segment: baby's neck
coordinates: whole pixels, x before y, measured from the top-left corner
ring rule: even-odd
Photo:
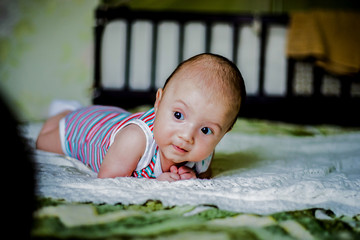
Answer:
[[[179,163],[175,163],[169,159],[165,158],[160,149],[159,148],[160,160],[161,168],[163,172],[168,172],[170,171],[170,167],[174,165],[177,165],[175,166],[179,167],[185,164],[187,162]]]

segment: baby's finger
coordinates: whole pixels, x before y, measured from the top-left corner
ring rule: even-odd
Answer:
[[[176,180],[180,180],[181,178],[179,174],[175,173],[170,172],[172,173],[170,173],[170,178],[176,181]]]
[[[178,168],[174,165],[170,167],[170,172],[172,173],[176,173],[177,175],[178,171]]]
[[[185,166],[181,166],[178,170],[178,172],[180,175],[186,173],[190,173],[194,171],[190,168]]]
[[[193,173],[185,173],[180,175],[181,180],[194,179],[196,178],[196,175]]]

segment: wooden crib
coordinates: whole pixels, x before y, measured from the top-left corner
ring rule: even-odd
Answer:
[[[359,76],[332,76],[313,64],[313,59],[298,60],[287,58],[285,53],[286,33],[289,21],[289,15],[263,15],[154,11],[146,11],[134,10],[124,7],[108,8],[100,6],[95,13],[95,66],[93,104],[114,105],[127,108],[154,103],[154,98],[156,91],[180,62],[198,53],[209,52],[223,55],[236,63],[244,77],[248,95],[239,117],[264,119],[305,124],[335,124],[347,126],[360,126],[360,116],[357,111],[360,105],[360,83]]]

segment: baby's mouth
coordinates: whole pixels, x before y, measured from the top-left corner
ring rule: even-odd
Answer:
[[[188,152],[189,151],[185,149],[175,145],[173,145],[174,149],[179,152],[184,153]]]

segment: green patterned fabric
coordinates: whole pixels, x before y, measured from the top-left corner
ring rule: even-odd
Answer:
[[[37,210],[34,215],[34,225],[32,234],[35,238],[108,239],[115,237],[121,239],[358,239],[360,235],[360,215],[353,218],[340,217],[336,219],[331,212],[318,209],[290,212],[285,212],[262,216],[260,215],[244,214],[224,211],[212,206],[181,206],[166,208],[160,202],[150,201],[143,205],[97,205],[89,203],[69,203],[47,199],[41,199]]]

